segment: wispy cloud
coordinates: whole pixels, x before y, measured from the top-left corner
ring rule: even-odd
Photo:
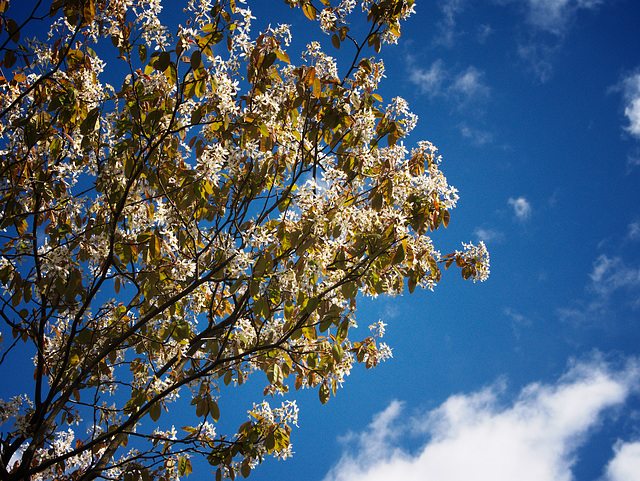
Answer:
[[[628,154],[627,161],[628,165],[631,167],[635,167],[640,166],[640,148],[636,148],[635,150]]]
[[[602,3],[602,0],[527,0],[528,14],[528,21],[534,27],[559,36],[564,35],[569,24],[579,9],[593,9]]]
[[[464,70],[456,73],[452,72],[446,68],[442,60],[438,59],[427,68],[411,65],[409,67],[409,80],[418,87],[421,92],[432,97],[440,97],[455,100],[459,108],[465,106],[471,102],[484,101],[490,97],[491,88],[485,82],[485,73],[474,66],[470,66]]]
[[[628,225],[628,231],[627,238],[630,240],[637,241],[635,240],[640,240],[640,222],[633,222]]]
[[[632,267],[622,261],[621,257],[610,257],[604,254],[598,257],[594,264],[593,270],[590,276],[592,283],[592,289],[601,295],[608,296],[619,289],[636,287],[640,286],[640,268]]]
[[[409,80],[420,89],[421,93],[425,93],[432,97],[444,94],[443,84],[449,75],[445,68],[442,59],[434,61],[428,69],[424,69],[419,67],[414,67],[410,69]]]
[[[479,228],[481,227],[475,229],[474,234],[478,239],[484,242],[502,242],[504,239],[504,234],[501,232],[493,229],[487,228]]]
[[[489,36],[493,33],[493,30],[490,25],[486,24],[483,24],[478,27],[477,34],[477,38],[479,42],[479,43],[484,44]]]
[[[531,28],[525,39],[519,39],[517,52],[520,58],[526,62],[537,80],[544,83],[550,80],[553,75],[554,66],[562,49],[564,41],[579,10],[593,10],[602,3],[602,0],[526,0],[517,4],[524,3],[526,19]]]
[[[473,128],[464,124],[460,126],[460,130],[463,137],[471,140],[472,143],[478,146],[486,145],[493,142],[493,133],[489,131]]]
[[[621,257],[602,254],[594,261],[592,270],[589,276],[590,281],[586,287],[587,293],[584,300],[576,300],[572,306],[558,309],[557,313],[562,321],[573,323],[577,325],[600,324],[603,319],[610,318],[613,303],[619,307],[625,305],[634,309],[640,308],[640,266],[634,266],[624,261]],[[615,296],[623,295],[622,302]]]
[[[466,101],[480,99],[488,99],[490,94],[490,89],[484,81],[484,73],[473,66],[469,66],[464,72],[460,72],[455,78],[449,89],[455,94],[461,95]]]
[[[434,39],[434,43],[438,45],[442,45],[446,47],[452,47],[455,42],[455,37],[459,34],[456,30],[456,18],[463,10],[467,0],[445,0],[442,4],[441,8],[443,16],[442,20],[437,25],[437,29],[438,33]]]
[[[506,317],[510,320],[513,331],[516,338],[520,338],[523,328],[531,327],[532,321],[527,317],[514,309],[506,307],[503,312]]]
[[[640,69],[635,71],[635,72],[624,77],[619,87],[622,92],[624,103],[624,114],[627,118],[628,124],[625,128],[630,134],[636,138],[640,139]]]
[[[507,203],[513,208],[516,218],[520,220],[524,220],[528,219],[531,214],[532,209],[530,203],[523,197],[516,198],[510,198]]]
[[[512,320],[512,322],[520,326],[524,326],[526,327],[531,326],[532,323],[531,320],[517,311],[511,308],[504,308],[504,314]]]
[[[408,80],[415,85],[420,93],[427,96],[432,100],[437,98],[446,101],[453,111],[464,113],[465,119],[458,125],[461,135],[477,146],[483,146],[493,142],[494,136],[491,131],[469,125],[469,121],[477,120],[483,117],[487,103],[491,96],[491,89],[485,80],[485,72],[472,65],[463,70],[448,69],[442,59],[437,59],[428,66],[417,65],[415,58],[409,54],[408,59]]]
[[[379,481],[391,479],[410,481],[433,479],[440,481],[465,481],[471,479],[482,481],[555,481],[573,479],[572,469],[578,449],[587,441],[590,430],[597,426],[608,408],[623,405],[632,391],[637,390],[639,372],[637,360],[629,361],[626,367],[615,371],[599,359],[576,364],[554,384],[533,383],[523,388],[519,396],[511,401],[505,401],[505,384],[501,382],[476,393],[451,396],[439,407],[418,417],[401,417],[403,404],[395,401],[372,422],[364,432],[350,437],[351,444],[324,481]],[[630,454],[620,446],[615,459],[611,461],[609,481],[619,481],[626,478],[615,477],[636,453],[634,449]],[[412,434],[423,440],[422,447],[415,452],[408,452],[398,443]],[[462,454],[465,462],[459,462]]]
[[[529,67],[535,77],[539,82],[544,83],[550,80],[553,75],[553,67],[555,58],[559,50],[559,45],[550,45],[531,40],[527,43],[520,43],[517,50],[519,56]]]

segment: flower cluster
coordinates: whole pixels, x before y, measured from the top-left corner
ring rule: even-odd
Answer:
[[[16,336],[33,343],[36,383],[49,388],[51,404],[38,411],[44,419],[32,420],[33,406],[25,395],[0,404],[0,422],[13,424],[1,440],[34,474],[33,478],[81,476],[97,466],[112,479],[139,472],[139,460],[150,459],[159,473],[176,478],[190,473],[189,456],[204,450],[222,475],[246,474],[266,456],[291,457],[290,426],[297,426],[298,408],[292,400],[275,409],[266,402],[254,405],[235,438],[223,432],[217,400],[225,386],[241,385],[257,373],[264,372],[267,382],[263,395],[287,394],[291,388],[316,388],[323,403],[336,393],[357,362],[371,368],[392,356],[391,348],[381,341],[387,324],[381,319],[359,341],[355,313],[359,296],[396,295],[419,287],[433,289],[441,278],[440,264],[460,266],[464,277],[482,281],[489,275],[489,256],[483,243],[443,257],[434,245],[432,232],[447,225],[459,195],[441,171],[441,160],[434,145],[423,140],[411,149],[405,139],[418,122],[405,100],[396,96],[387,105],[376,91],[386,72],[382,60],[357,56],[341,78],[337,60],[312,41],[295,66],[284,49],[292,40],[288,24],[268,27],[258,35],[251,34],[252,12],[240,1],[191,0],[186,8],[191,20],[178,29],[176,46],[160,21],[160,0],[117,0],[104,3],[89,1],[82,12],[67,4],[49,32],[58,44],[30,41],[23,46],[35,60],[8,81],[0,76],[0,147],[2,207],[0,281],[3,287],[3,313]],[[412,0],[397,2],[360,2],[366,12],[375,10],[376,27],[361,46],[396,41],[400,22],[414,11]],[[344,0],[321,10],[308,2],[290,0],[339,44],[351,36],[346,18],[356,12],[356,0]],[[196,415],[182,431],[163,425],[165,410],[190,403]],[[107,63],[97,55],[105,35],[120,55]],[[92,424],[84,436],[66,428],[82,419]],[[61,44],[70,46],[60,64]],[[109,83],[120,70],[127,71],[123,78]],[[26,439],[19,452],[15,439]]]

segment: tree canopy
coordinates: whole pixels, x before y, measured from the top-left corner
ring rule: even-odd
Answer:
[[[0,2],[0,229],[3,341],[0,369],[11,370],[11,358],[33,358],[32,391],[0,401],[0,479],[171,479],[191,473],[193,456],[206,457],[218,479],[248,474],[266,455],[289,457],[291,426],[296,424],[297,406],[291,401],[275,407],[260,399],[236,433],[218,432],[220,395],[259,372],[266,374],[265,396],[302,388],[317,388],[322,404],[329,400],[356,362],[372,367],[391,354],[381,339],[384,323],[375,324],[358,341],[354,337],[356,298],[433,287],[441,278],[441,268],[456,264],[465,279],[484,280],[488,274],[488,254],[483,244],[440,256],[430,234],[447,223],[458,196],[439,169],[440,159],[433,144],[421,140],[409,151],[401,141],[417,123],[404,100],[396,98],[386,105],[376,91],[385,67],[374,55],[401,35],[401,22],[414,11],[413,0],[287,0],[287,4],[316,23],[337,49],[347,50],[352,60],[341,77],[335,60],[312,41],[297,64],[287,52],[290,30],[285,24],[252,34],[250,8],[239,0],[189,0],[181,25],[169,28],[160,23],[160,0],[35,0],[19,9],[7,0]],[[182,404],[191,405],[193,424],[176,429],[162,423],[167,411]],[[368,26],[363,39],[351,36],[350,16],[365,16]]]

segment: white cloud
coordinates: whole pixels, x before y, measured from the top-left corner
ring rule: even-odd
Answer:
[[[434,40],[435,44],[447,47],[452,47],[457,34],[456,29],[456,16],[462,12],[467,1],[468,0],[445,0],[442,6],[443,19],[438,24],[438,32],[437,36]]]
[[[602,3],[602,0],[526,0],[522,2],[505,2],[524,5],[527,21],[533,28],[528,36],[528,40],[520,40],[517,51],[518,55],[526,62],[537,79],[542,83],[547,82],[553,75],[553,67],[563,47],[564,40],[577,13],[581,10],[592,10]]]
[[[471,102],[484,101],[490,97],[490,89],[484,81],[484,72],[471,65],[465,70],[453,75],[445,66],[443,60],[437,59],[427,69],[410,65],[409,81],[420,89],[421,93],[427,94],[431,97],[437,96],[456,100],[459,108]]]
[[[640,166],[640,148],[637,148],[628,154],[627,159],[627,163],[630,168],[632,168]]]
[[[492,229],[486,228],[478,228],[474,230],[474,235],[480,240],[486,242],[492,242],[490,241],[500,242],[504,240],[504,233]]]
[[[469,139],[476,145],[480,146],[491,143],[493,140],[493,136],[492,132],[487,131],[469,127],[466,125],[462,125],[460,128],[461,133],[465,138]]]
[[[493,30],[490,25],[486,24],[483,24],[478,27],[477,34],[477,36],[479,43],[484,44],[489,36],[493,33]]]
[[[603,2],[600,0],[527,0],[528,12],[528,20],[534,27],[558,35],[563,35],[568,24],[579,9],[592,9]]]
[[[593,270],[590,275],[593,290],[606,297],[619,289],[640,286],[640,268],[634,268],[624,263],[620,257],[612,257],[602,254],[598,258],[593,265]]]
[[[628,232],[629,230],[627,237],[631,240],[640,240],[640,222],[631,222],[628,227]]]
[[[527,328],[532,325],[532,321],[527,317],[523,315],[519,312],[511,308],[508,307],[503,310],[505,316],[510,319],[512,328],[515,336],[519,339],[522,333],[523,328]]]
[[[473,66],[469,66],[467,70],[458,74],[450,88],[455,93],[460,94],[469,99],[480,99],[489,98],[490,90],[483,81],[484,73]]]
[[[562,321],[574,323],[578,325],[601,324],[603,319],[612,318],[612,305],[621,306],[627,306],[633,309],[640,309],[640,298],[638,294],[640,287],[640,266],[634,266],[617,256],[609,256],[603,253],[593,263],[593,268],[589,276],[591,281],[587,286],[588,295],[582,300],[574,301],[572,307],[558,309],[557,313]]]
[[[605,479],[608,481],[640,481],[640,442],[624,443],[619,441],[614,448],[615,456],[608,464],[606,470],[606,475]]]
[[[504,309],[504,314],[512,320],[512,322],[518,325],[527,327],[532,325],[531,320],[525,316],[511,308],[508,307]]]
[[[526,220],[530,216],[532,208],[529,202],[523,197],[516,198],[518,199],[510,198],[507,203],[512,207],[517,218],[521,220]]]
[[[591,430],[597,426],[607,408],[623,405],[629,395],[638,385],[638,362],[632,361],[623,369],[614,372],[601,359],[576,364],[554,385],[535,383],[526,386],[514,401],[504,404],[505,383],[500,383],[476,393],[451,396],[439,407],[420,417],[406,419],[400,416],[402,405],[395,400],[363,433],[349,437],[356,449],[346,453],[325,477],[325,481],[385,481],[391,479],[414,481],[429,479],[441,481],[514,481],[568,481],[572,479],[572,471],[578,448],[585,443]],[[398,443],[412,434],[425,437],[421,448],[414,452],[405,451]],[[619,464],[626,466],[629,458],[620,450]],[[610,465],[615,467],[618,461],[614,460]],[[617,477],[608,481],[620,481]]]
[[[542,83],[544,83],[551,79],[553,75],[553,60],[557,55],[558,49],[558,45],[554,46],[550,46],[542,43],[529,42],[528,44],[520,44],[518,47],[518,54],[525,62],[529,64],[531,70],[537,79]]]
[[[448,76],[448,72],[444,69],[443,61],[440,59],[432,63],[429,69],[412,68],[410,74],[409,79],[413,84],[417,85],[422,93],[425,93],[433,97],[442,94],[442,84]]]
[[[640,138],[640,71],[636,71],[636,72],[627,76],[622,80],[621,85],[625,104],[624,113],[630,123],[625,128],[630,134],[637,138]]]

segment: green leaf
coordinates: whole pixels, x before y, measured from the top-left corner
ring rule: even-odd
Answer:
[[[232,371],[229,370],[225,373],[223,381],[226,387],[227,386],[228,386],[232,380]]]
[[[273,452],[276,443],[275,442],[275,437],[273,432],[269,432],[265,439],[264,445],[267,450],[269,453]]]
[[[170,63],[168,67],[164,72],[170,84],[171,85],[175,85],[177,82],[177,69],[175,65],[176,64]]]
[[[138,47],[138,53],[140,61],[143,63],[146,61],[147,55],[147,49],[145,44],[140,44]]]
[[[410,293],[413,293],[417,284],[417,278],[414,273],[409,277],[408,282],[408,288]]]
[[[313,298],[308,299],[304,308],[304,311],[309,314],[312,314],[316,309],[319,303],[319,298],[315,297],[311,297]]]
[[[320,322],[319,327],[319,332],[324,332],[326,331],[333,325],[335,318],[327,316]]]
[[[293,312],[294,306],[293,302],[291,300],[287,300],[284,307],[284,315],[286,320],[290,320]]]
[[[330,396],[330,389],[328,385],[323,383],[320,387],[319,390],[319,397],[322,404],[326,404],[329,400]]]
[[[204,78],[199,80],[195,83],[195,95],[201,99],[204,95],[206,88],[206,81]]]
[[[14,43],[18,43],[20,38],[20,30],[18,25],[16,21],[10,18],[6,18],[6,29],[10,38]]]
[[[261,69],[265,70],[272,65],[275,61],[278,55],[274,52],[269,52],[263,59],[261,65]]]
[[[161,408],[161,403],[159,402],[155,402],[150,408],[149,412],[151,419],[155,422],[157,422],[160,417],[162,409]]]
[[[127,155],[124,159],[123,161],[124,165],[123,165],[125,176],[128,178],[130,178],[133,172],[135,165],[135,158],[131,155]]]
[[[444,227],[447,228],[450,220],[450,213],[446,210],[444,210],[440,212],[444,212],[442,220]]]
[[[337,342],[341,342],[341,341],[345,340],[348,334],[349,324],[349,320],[345,318],[340,324],[338,328],[336,336]]]
[[[216,422],[218,421],[220,417],[220,413],[219,408],[217,404],[213,399],[209,399],[209,412],[213,420]]]
[[[196,402],[196,415],[197,417],[201,417],[207,414],[208,410],[208,402],[204,399],[200,399],[200,400]]]
[[[80,126],[80,130],[83,135],[87,135],[95,131],[99,125],[98,120],[100,115],[101,107],[96,107],[90,111],[85,119]]]
[[[38,130],[35,122],[31,121],[25,126],[24,133],[24,140],[26,145],[29,150],[31,147],[35,146],[38,141]]]
[[[268,381],[272,384],[281,384],[283,379],[282,375],[282,371],[279,365],[274,363],[269,366],[266,372],[267,377]]]
[[[332,43],[336,49],[340,49],[341,42],[339,37],[337,34],[333,34],[331,39],[332,41]]]
[[[462,269],[461,274],[464,279],[467,280],[473,275],[473,267],[468,265]]]
[[[199,124],[202,117],[202,109],[198,106],[191,114],[191,124],[194,125]],[[195,139],[195,138],[196,137],[192,138]]]
[[[396,251],[393,258],[392,263],[393,264],[395,265],[400,263],[404,260],[405,256],[404,242],[400,242],[402,243],[399,243]]]
[[[178,464],[178,472],[179,476],[189,475],[192,471],[190,460],[184,457],[179,457]]]
[[[341,289],[343,295],[348,299],[353,298],[357,295],[358,289],[356,282],[352,281],[344,284],[343,285]]]
[[[269,136],[269,132],[268,128],[265,123],[261,122],[258,122],[258,127],[263,136],[267,137]]]
[[[170,63],[170,53],[168,52],[161,52],[154,63],[154,68],[162,72],[164,72],[168,67]]]
[[[244,478],[246,478],[250,475],[251,469],[249,462],[249,459],[245,459],[241,465],[241,473]]]
[[[8,49],[5,51],[4,60],[4,64],[5,68],[9,69],[10,68],[16,63],[17,59],[13,50]]]
[[[340,363],[342,360],[344,352],[344,350],[341,345],[336,343],[337,344],[333,344],[332,349],[332,354],[334,359],[336,363]]]
[[[190,58],[191,66],[192,69],[195,70],[199,68],[201,64],[201,51],[199,50],[195,50],[192,54]]]

